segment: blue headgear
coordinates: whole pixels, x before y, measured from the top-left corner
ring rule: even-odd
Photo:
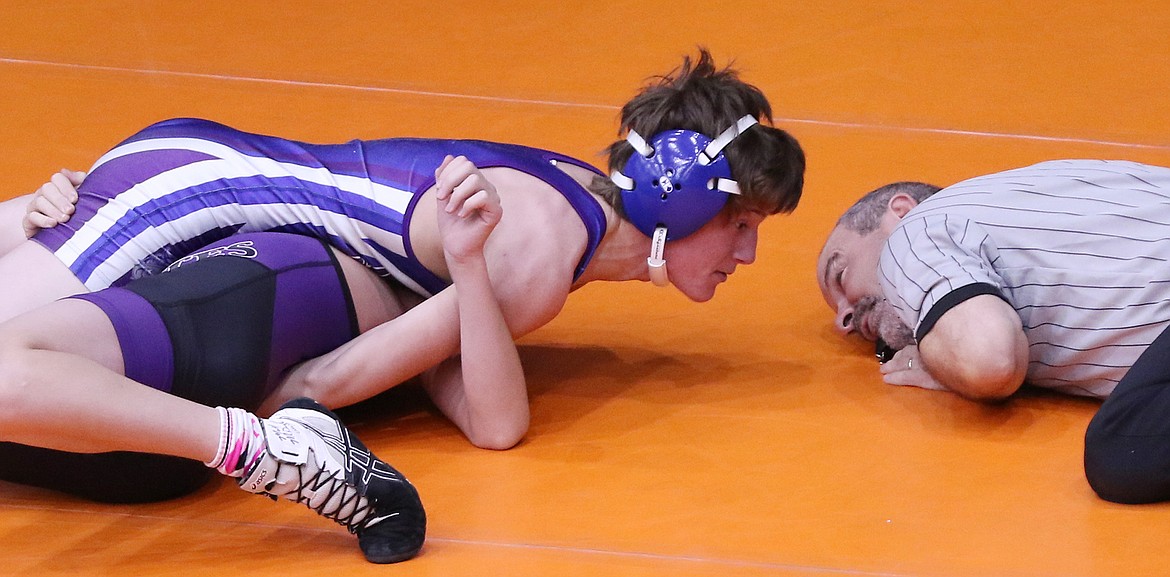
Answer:
[[[668,284],[664,255],[664,242],[682,238],[696,231],[718,214],[732,194],[740,194],[738,183],[732,179],[731,167],[722,152],[733,139],[758,122],[754,116],[747,114],[713,140],[702,134],[687,130],[670,130],[654,135],[649,143],[633,130],[628,131],[627,140],[636,151],[627,162],[623,171],[614,171],[610,178],[620,189],[626,216],[637,229],[652,238],[651,253],[648,259],[651,281],[660,286]]]
[[[633,130],[628,131],[627,139],[637,152],[627,161],[623,171],[613,173],[610,178],[621,190],[622,201],[628,219],[647,236],[653,236],[657,228],[667,228],[667,240],[678,240],[698,230],[720,211],[731,194],[739,194],[738,184],[732,178],[731,168],[722,151],[735,137],[758,122],[753,116],[747,114],[713,140],[702,134],[687,130],[670,130],[654,135],[649,144]]]

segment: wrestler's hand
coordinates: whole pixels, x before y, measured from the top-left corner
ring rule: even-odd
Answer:
[[[944,386],[937,382],[930,374],[918,355],[918,348],[914,345],[910,345],[898,351],[889,361],[879,366],[884,382],[891,385],[900,386],[913,386],[926,389],[937,390],[948,390]]]
[[[438,215],[438,223],[444,251],[448,259],[454,259],[458,262],[473,258],[481,258],[486,240],[499,221],[502,215],[500,199],[494,186],[471,161],[462,156],[456,157],[447,156],[436,172],[436,200]]]
[[[86,177],[86,173],[65,169],[51,176],[50,181],[41,186],[32,196],[22,222],[26,237],[31,237],[41,229],[51,228],[67,221],[74,212],[78,197],[77,189]]]

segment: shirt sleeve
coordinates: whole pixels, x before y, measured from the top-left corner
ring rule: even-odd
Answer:
[[[879,279],[884,296],[895,308],[906,325],[912,327],[919,342],[946,311],[972,297],[984,294],[993,294],[1007,301],[1003,289],[1005,283],[994,267],[998,254],[993,241],[981,225],[964,218],[946,214],[932,214],[904,221],[894,230],[883,248],[879,262]]]

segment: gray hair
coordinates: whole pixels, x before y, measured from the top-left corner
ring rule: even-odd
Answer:
[[[897,194],[906,194],[920,202],[939,191],[940,187],[920,182],[903,181],[885,185],[866,194],[851,206],[838,220],[837,225],[865,236],[877,229],[887,208],[890,198]]]

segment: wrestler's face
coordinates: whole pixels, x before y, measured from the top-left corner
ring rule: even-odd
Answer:
[[[712,298],[717,286],[728,279],[738,266],[750,264],[755,261],[759,227],[767,215],[761,212],[735,208],[729,203],[721,212],[697,231],[681,239],[668,242],[665,248],[668,274],[672,284],[690,299],[697,302],[703,302]]]
[[[818,259],[817,268],[818,282],[824,299],[836,314],[835,329],[843,335],[856,333],[873,342],[880,338],[896,350],[913,343],[913,333],[902,321],[883,296],[878,279],[878,263],[881,251],[898,219],[892,218],[884,221],[878,229],[864,235],[840,226],[831,233]]]

